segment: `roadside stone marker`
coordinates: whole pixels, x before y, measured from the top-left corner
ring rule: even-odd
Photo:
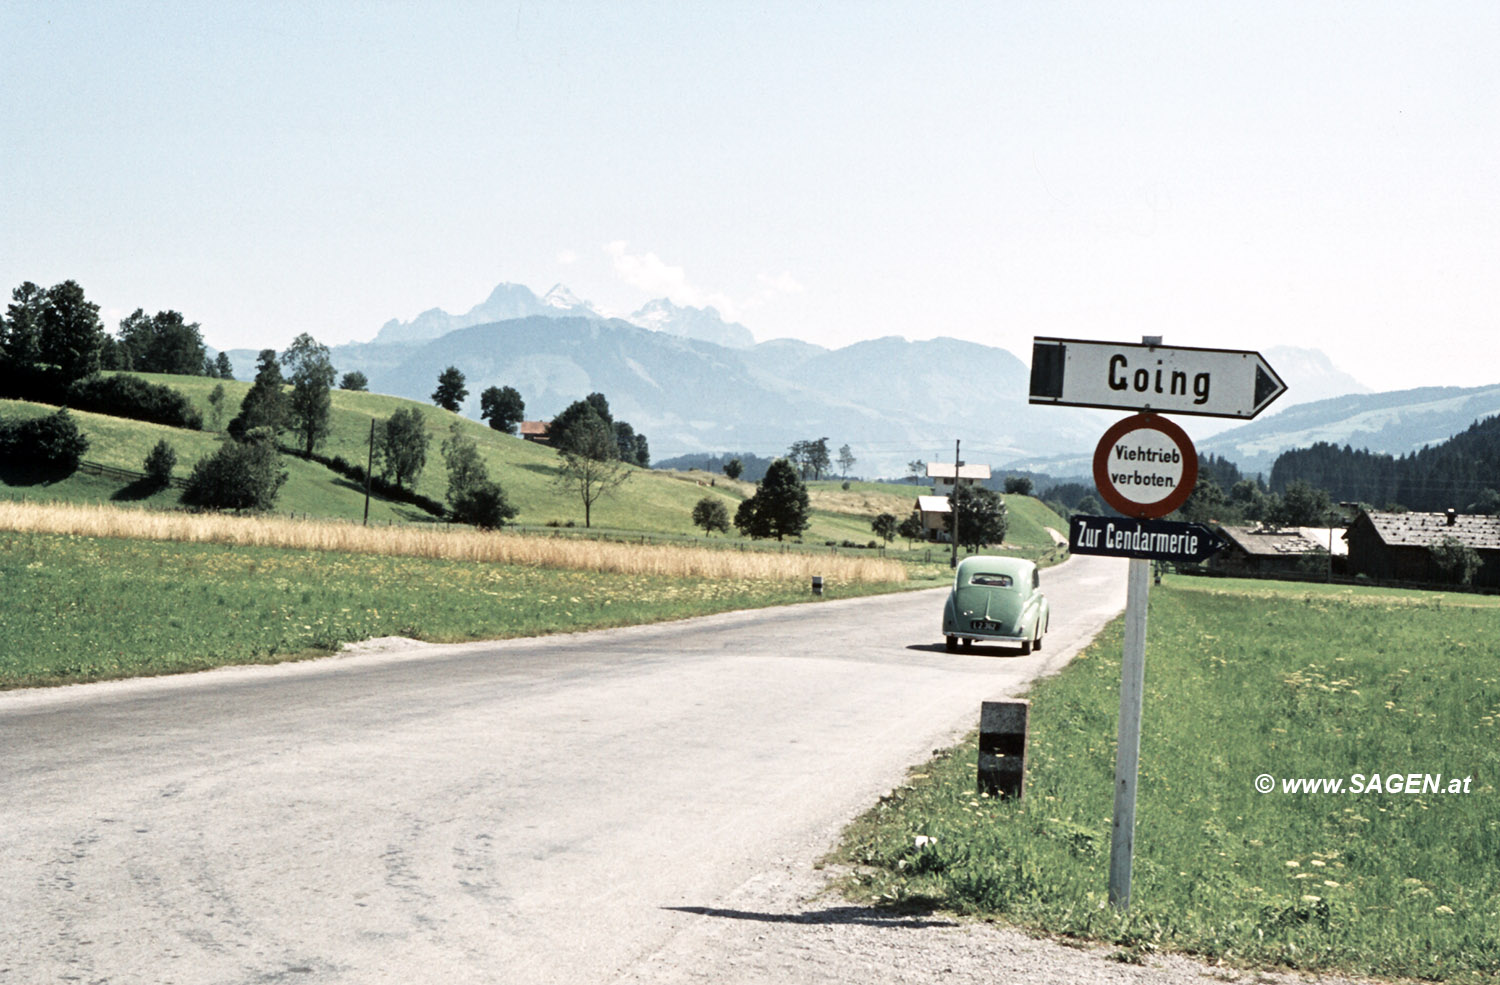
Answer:
[[[1023,798],[1030,700],[1012,699],[982,702],[978,760],[978,789],[993,796]]]

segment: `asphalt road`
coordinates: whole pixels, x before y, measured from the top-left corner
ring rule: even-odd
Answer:
[[[692,963],[695,926],[756,883],[809,868],[846,822],[903,779],[904,770],[976,725],[980,700],[1011,694],[1064,661],[1124,604],[1125,562],[1081,557],[1043,573],[1054,616],[1044,650],[1025,658],[998,647],[947,655],[939,631],[942,591],[834,601],[611,631],[459,646],[400,644],[308,663],[224,670],[182,677],[0,694],[0,982],[222,983],[423,982],[588,983],[633,980],[655,962]]]

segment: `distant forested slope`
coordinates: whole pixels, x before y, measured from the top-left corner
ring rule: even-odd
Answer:
[[[1273,464],[1270,484],[1272,491],[1283,491],[1290,482],[1300,479],[1328,491],[1335,500],[1364,502],[1378,505],[1399,504],[1414,510],[1433,511],[1454,508],[1464,512],[1494,512],[1494,490],[1500,490],[1500,415],[1479,421],[1447,441],[1399,457],[1323,442],[1282,453]]]

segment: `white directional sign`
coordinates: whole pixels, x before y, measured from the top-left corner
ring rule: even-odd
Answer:
[[[1029,403],[1144,410],[1167,413],[1247,419],[1255,417],[1288,388],[1258,352],[1036,337],[1034,341]]]

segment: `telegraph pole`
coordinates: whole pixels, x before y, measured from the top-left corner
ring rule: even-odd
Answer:
[[[953,480],[953,489],[950,495],[950,514],[952,521],[952,550],[950,560],[950,568],[956,568],[957,560],[957,548],[959,536],[959,516],[957,500],[958,480],[959,470],[962,463],[959,457],[960,440],[955,439],[955,472]]]
[[[365,487],[364,525],[368,527],[368,521],[373,464],[373,454],[375,435],[376,421],[372,417],[369,444],[369,455],[367,467]]]

